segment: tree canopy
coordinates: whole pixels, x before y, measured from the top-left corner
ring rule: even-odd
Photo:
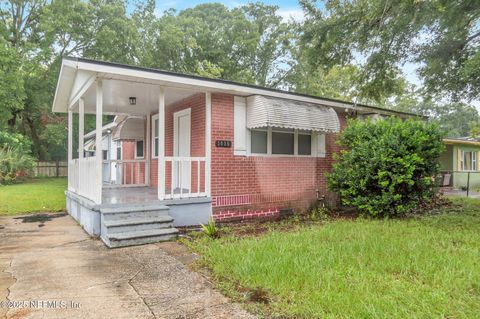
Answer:
[[[66,121],[64,115],[52,114],[50,110],[62,55],[69,55],[156,68],[284,89],[338,99],[368,103],[430,115],[439,121],[450,135],[464,135],[480,123],[478,112],[468,103],[479,98],[480,61],[479,52],[479,6],[477,1],[461,1],[455,6],[449,1],[367,0],[327,1],[320,3],[310,0],[301,0],[306,19],[299,22],[282,18],[278,7],[257,2],[231,8],[219,3],[205,3],[179,11],[172,9],[157,13],[154,0],[129,2],[125,0],[0,0],[0,131],[23,135],[32,141],[32,152],[35,157],[46,160],[64,158],[66,154]],[[419,77],[425,84],[419,88],[412,87],[402,72],[402,65],[407,62],[420,64]],[[87,119],[86,130],[92,128],[93,122]]]
[[[419,75],[424,80],[426,93],[434,95],[445,95],[455,100],[465,99],[470,100],[479,98],[480,94],[480,8],[478,0],[462,0],[458,1],[440,0],[436,1],[388,0],[348,0],[344,1],[330,0],[324,1],[321,6],[314,0],[300,0],[305,10],[307,18],[303,26],[304,32],[302,36],[310,63],[328,70],[338,65],[344,65],[356,62],[360,65],[359,85],[361,97],[368,97],[378,101],[385,95],[395,94],[402,88],[398,86],[402,73],[401,67],[408,62],[420,64]]]

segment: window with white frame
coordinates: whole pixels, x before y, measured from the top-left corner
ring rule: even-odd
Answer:
[[[461,167],[463,171],[470,171],[477,170],[477,152],[475,151],[461,151]]]
[[[272,128],[266,128],[264,129],[254,129],[250,130],[250,154],[255,155],[280,155],[303,156],[311,156],[315,154],[312,149],[313,143],[312,133],[308,131],[303,131]]]
[[[271,138],[272,140],[272,148],[271,153],[275,155],[296,155],[294,149],[295,151],[295,134],[293,130],[272,130]]]
[[[156,115],[152,117],[153,123],[152,127],[152,131],[151,136],[153,137],[152,140],[152,144],[153,156],[154,158],[158,157],[159,137],[159,122],[158,115]]]
[[[299,132],[298,135],[298,155],[312,155],[312,136],[310,133],[306,132]]]
[[[136,140],[135,143],[135,158],[143,158],[144,156],[144,140]]]
[[[267,154],[268,135],[267,130],[252,130],[251,133],[251,153],[254,154]]]

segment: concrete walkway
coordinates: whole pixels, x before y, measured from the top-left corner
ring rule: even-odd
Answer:
[[[252,316],[214,290],[202,276],[189,270],[184,263],[193,257],[181,245],[174,243],[166,243],[116,249],[108,249],[98,240],[92,239],[67,215],[60,216],[42,215],[28,219],[15,219],[11,217],[0,217],[0,317],[13,318],[192,318],[251,318]],[[10,301],[9,308],[4,302]]]

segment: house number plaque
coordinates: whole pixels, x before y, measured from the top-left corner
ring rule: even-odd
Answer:
[[[232,142],[228,140],[217,140],[215,141],[215,145],[216,147],[227,148],[231,148],[232,144]]]

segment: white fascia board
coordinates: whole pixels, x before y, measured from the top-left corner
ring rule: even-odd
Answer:
[[[64,67],[65,63],[64,62],[66,61],[62,61],[62,62],[59,74],[57,81],[54,97],[53,103],[52,106],[52,112],[55,112],[55,106],[57,101],[57,97],[59,93],[59,89],[62,77]]]

